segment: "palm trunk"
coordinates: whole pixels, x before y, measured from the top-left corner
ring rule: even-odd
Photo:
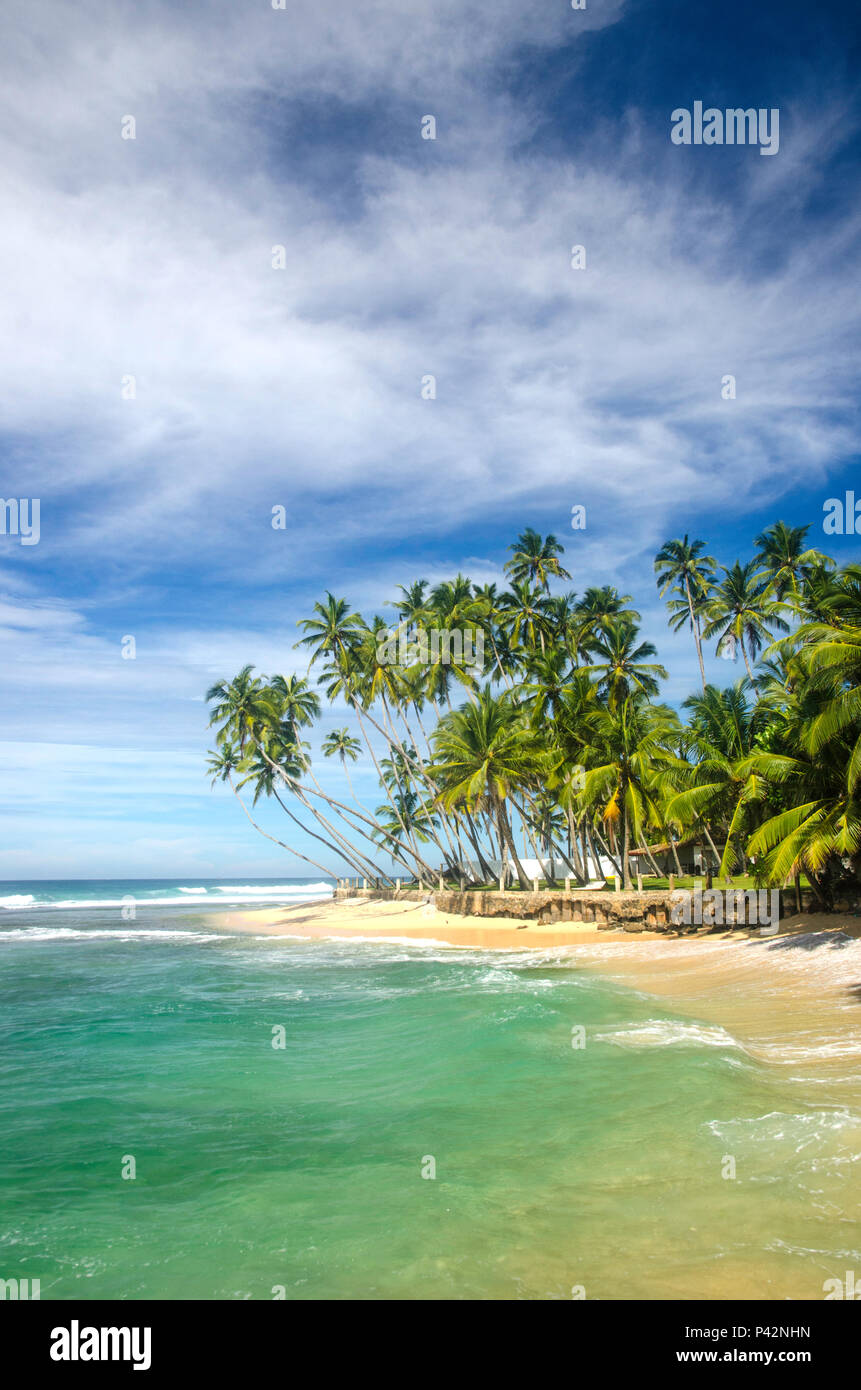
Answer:
[[[670,843],[677,876],[682,877],[682,869],[677,851],[676,844],[671,835],[668,836]]]
[[[317,868],[328,878],[334,878],[337,882],[337,876],[327,868],[286,844],[262,829],[252,817],[231,779],[227,778],[232,790],[250,823],[263,837],[278,845],[297,857]]]
[[[695,640],[696,647],[703,691],[705,693],[706,685],[699,624],[699,620],[694,610],[688,575],[685,574],[685,589],[689,607],[690,618]]]
[[[612,851],[600,831],[595,827],[594,834],[595,838],[598,842],[599,847],[610,860],[614,868],[621,874],[622,870],[616,854]],[[598,871],[597,877],[600,878],[604,875],[598,859],[597,867]]]
[[[517,853],[514,837],[509,824],[504,801],[497,800],[497,812],[500,836],[507,849],[511,854],[514,863],[520,886],[523,891],[528,891],[530,886],[529,882]]]
[[[711,835],[707,823],[703,821],[703,828],[710,847],[714,855],[717,868],[720,869],[721,859]]]
[[[377,867],[344,837],[338,834],[338,844],[333,843],[304,825],[282,800],[277,791],[273,787],[273,792],[279,804],[291,820],[306,834],[319,841],[350,865],[362,876],[370,874],[374,877],[377,873]],[[313,808],[308,806],[309,812],[317,818]]]

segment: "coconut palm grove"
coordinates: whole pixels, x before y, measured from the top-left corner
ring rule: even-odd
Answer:
[[[808,885],[822,911],[856,883],[861,829],[861,566],[838,563],[807,543],[807,529],[776,522],[755,538],[750,557],[719,567],[702,539],[667,540],[654,559],[654,575],[672,631],[686,630],[695,646],[702,683],[675,709],[660,698],[668,674],[654,645],[641,639],[636,598],[608,586],[572,593],[558,540],[527,528],[509,548],[508,589],[475,585],[463,574],[432,588],[421,578],[400,586],[389,616],[365,617],[331,592],[301,622],[297,647],[308,654],[307,676],[266,676],[249,665],[207,691],[216,738],[209,765],[212,778],[227,781],[254,828],[291,852],[290,827],[311,835],[320,853],[298,856],[329,876],[352,874],[381,886],[407,881],[497,888],[500,871],[512,889],[532,887],[524,859],[539,860],[547,887],[594,882],[608,862],[627,890],[640,864],[646,885],[659,882],[666,856],[680,874],[679,846],[692,840],[704,846],[704,872],[761,886]],[[312,763],[307,739],[325,699],[343,707],[348,723],[326,736],[321,750],[343,773],[343,793],[324,792]],[[354,795],[349,766],[361,756],[371,759],[379,781],[379,805],[367,806]],[[712,643],[717,654],[743,663],[743,675],[723,687],[705,682],[702,653]],[[284,813],[284,835],[272,836],[255,819],[260,798],[275,799]]]

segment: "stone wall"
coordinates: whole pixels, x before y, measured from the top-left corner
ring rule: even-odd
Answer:
[[[489,918],[532,919],[543,925],[572,921],[592,922],[600,929],[632,932],[662,930],[678,931],[680,927],[671,919],[671,910],[680,899],[672,899],[668,891],[621,892],[540,890],[536,892],[500,892],[491,890],[458,891],[374,889],[365,890],[337,889],[334,895],[336,901],[356,897],[369,900],[422,902],[430,898],[441,913]],[[727,925],[744,925],[751,920],[759,921],[747,897],[742,904],[734,904]],[[792,916],[795,911],[794,889],[780,892],[780,918]],[[703,921],[681,929],[696,930],[709,925],[708,905],[714,900],[705,895]],[[803,910],[811,910],[811,895],[806,891],[802,895]]]

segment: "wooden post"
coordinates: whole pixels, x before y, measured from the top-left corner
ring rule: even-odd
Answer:
[[[533,879],[533,892],[537,894],[539,890],[539,884],[538,879]]]
[[[675,874],[671,872],[668,876],[669,890],[671,893],[674,891],[675,881]]]
[[[637,890],[640,894],[643,890],[643,879],[642,872],[638,870],[637,877]]]
[[[363,878],[363,889],[367,891],[368,883],[367,878]]]
[[[498,882],[499,884],[499,892],[504,894],[505,888],[505,884],[504,875],[500,875]]]
[[[614,873],[614,891],[617,893],[621,892],[620,877],[618,873]]]
[[[443,876],[439,875],[438,883],[439,891],[442,892],[444,887]]]

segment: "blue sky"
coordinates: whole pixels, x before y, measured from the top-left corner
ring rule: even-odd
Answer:
[[[585,12],[562,2],[290,3],[283,12],[262,1],[42,3],[4,19],[0,124],[6,185],[0,233],[5,285],[0,392],[0,496],[42,500],[39,545],[0,535],[0,877],[280,874],[304,869],[255,835],[226,791],[207,787],[205,688],[250,660],[265,672],[304,670],[295,623],[329,587],[369,616],[412,578],[500,580],[507,546],[525,525],[560,537],[575,591],[608,581],[633,594],[670,675],[664,697],[679,702],[697,682],[692,643],[667,631],[651,564],[663,539],[690,531],[724,562],[750,553],[752,536],[778,516],[821,537],[822,504],[858,479],[858,49],[848,4],[588,1]],[[669,113],[694,104],[780,108],[780,150],[672,145]],[[859,558],[855,537],[833,537],[828,548],[840,559]],[[373,768],[360,762],[356,783],[376,803]],[[587,531],[570,531],[571,504],[587,505]],[[571,245],[587,247],[586,271],[570,269]],[[709,673],[722,683],[739,672],[712,658]],[[349,721],[339,707],[326,712],[319,732]],[[271,508],[286,506],[288,530],[272,531]],[[424,374],[437,377],[437,399],[420,398]],[[721,399],[723,375],[737,377],[737,399]],[[425,114],[437,118],[436,141],[419,136]],[[120,658],[124,635],[135,635],[137,660]],[[321,763],[323,785],[340,785],[336,769]],[[135,140],[120,138],[125,116],[135,116]],[[285,247],[285,269],[271,268],[274,245]],[[132,374],[137,398],[122,399],[122,380]]]

